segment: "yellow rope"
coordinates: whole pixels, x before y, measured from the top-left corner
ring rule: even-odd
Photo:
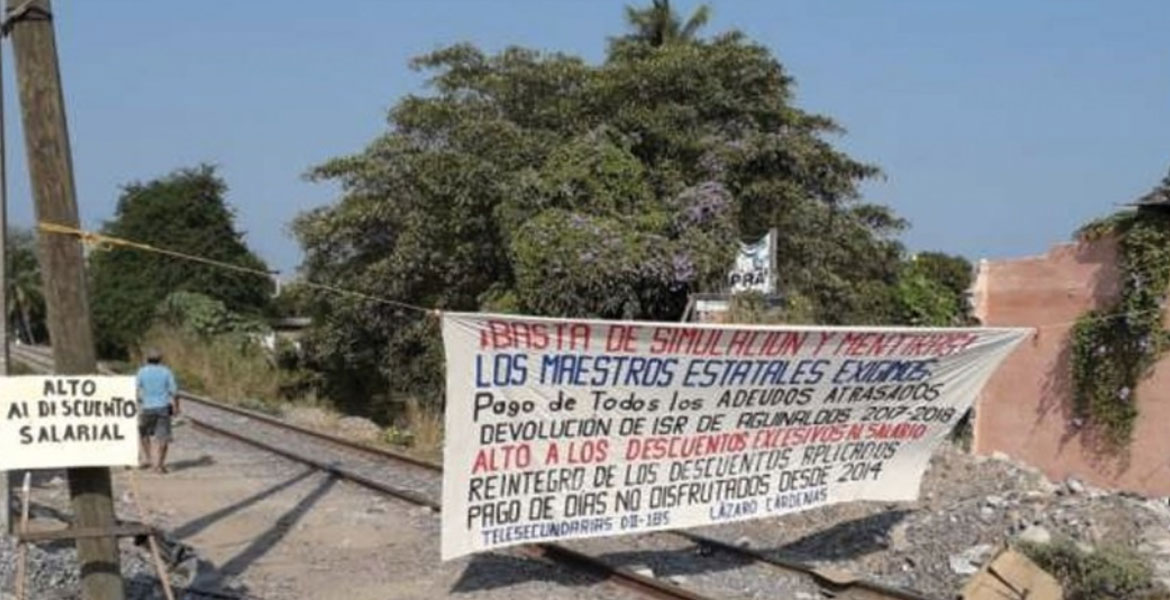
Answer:
[[[38,226],[41,231],[78,237],[82,242],[92,246],[99,246],[103,244],[132,248],[246,273],[269,277],[276,272],[247,267],[133,241],[84,230],[77,227],[45,222],[40,222]],[[397,307],[420,311],[436,317],[441,315],[441,311],[400,301],[375,296],[326,284],[321,284],[308,281],[302,281],[298,284],[308,288],[321,290]],[[1146,314],[1155,310],[1147,310],[1128,313],[1117,313],[1096,317],[1088,321],[1110,320],[1130,315]],[[1040,330],[1070,326],[1080,321],[1079,319],[1036,326],[1032,329]]]
[[[205,264],[236,271],[270,278],[275,272],[243,266],[173,250],[84,230],[76,227],[54,223],[40,222],[37,227],[43,232],[75,236],[88,245],[95,247],[105,245],[125,247]],[[375,296],[334,286],[306,281],[298,282],[303,286],[402,308],[420,311],[436,317],[442,313],[438,310],[390,299]]]
[[[128,247],[184,259],[242,272],[268,277],[274,273],[270,271],[247,267],[163,248],[84,230],[74,227],[52,223],[40,222],[39,229],[46,232],[77,236],[82,242],[92,246],[108,245]]]

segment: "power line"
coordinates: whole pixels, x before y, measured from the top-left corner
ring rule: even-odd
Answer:
[[[246,273],[267,277],[280,272],[249,267],[143,243],[89,231],[76,227],[41,221],[38,226],[41,231],[78,237],[84,243],[97,246],[108,245],[130,248]],[[307,281],[301,281],[297,284],[310,288],[420,312],[435,316],[441,314],[440,310],[331,285]],[[1156,312],[1162,309],[1151,309],[1143,311],[1125,312],[1031,326],[1032,329],[1041,330],[1071,326],[1081,322],[1104,321]]]
[[[83,243],[95,246],[106,245],[130,248],[244,273],[252,274],[268,278],[280,272],[249,267],[143,243],[89,231],[76,227],[46,222],[40,222],[37,227],[44,232],[69,235],[79,238]],[[335,286],[308,281],[302,281],[298,284],[311,289],[321,290],[374,302],[436,315],[440,312],[436,309],[429,308],[397,300],[372,295]]]

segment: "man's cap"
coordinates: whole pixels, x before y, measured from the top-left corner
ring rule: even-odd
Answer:
[[[151,361],[157,361],[162,359],[162,354],[158,349],[152,348],[148,348],[145,353],[146,360]]]

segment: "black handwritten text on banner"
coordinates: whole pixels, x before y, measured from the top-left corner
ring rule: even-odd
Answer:
[[[447,364],[447,392],[442,524],[442,558],[522,543],[641,532],[779,515],[846,500],[914,500],[932,451],[972,403],[990,373],[1030,330],[760,327],[538,319],[512,316],[444,313],[443,334]]]

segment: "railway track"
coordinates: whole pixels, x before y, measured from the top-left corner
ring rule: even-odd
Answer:
[[[192,425],[210,433],[229,438],[315,468],[378,493],[440,512],[442,466],[399,452],[356,442],[290,423],[276,417],[186,392],[179,392],[184,404],[184,415]],[[849,574],[782,559],[719,539],[687,531],[663,531],[630,537],[669,537],[689,543],[704,554],[722,553],[737,562],[761,565],[776,571],[777,576],[802,578],[832,597],[855,600],[932,600],[919,593],[853,577]],[[603,558],[559,544],[542,543],[517,547],[515,551],[534,558],[545,560],[598,577],[651,598],[675,600],[710,600],[732,596],[706,594],[612,564]],[[52,359],[48,347],[12,346],[12,358],[40,372],[52,372]]]

